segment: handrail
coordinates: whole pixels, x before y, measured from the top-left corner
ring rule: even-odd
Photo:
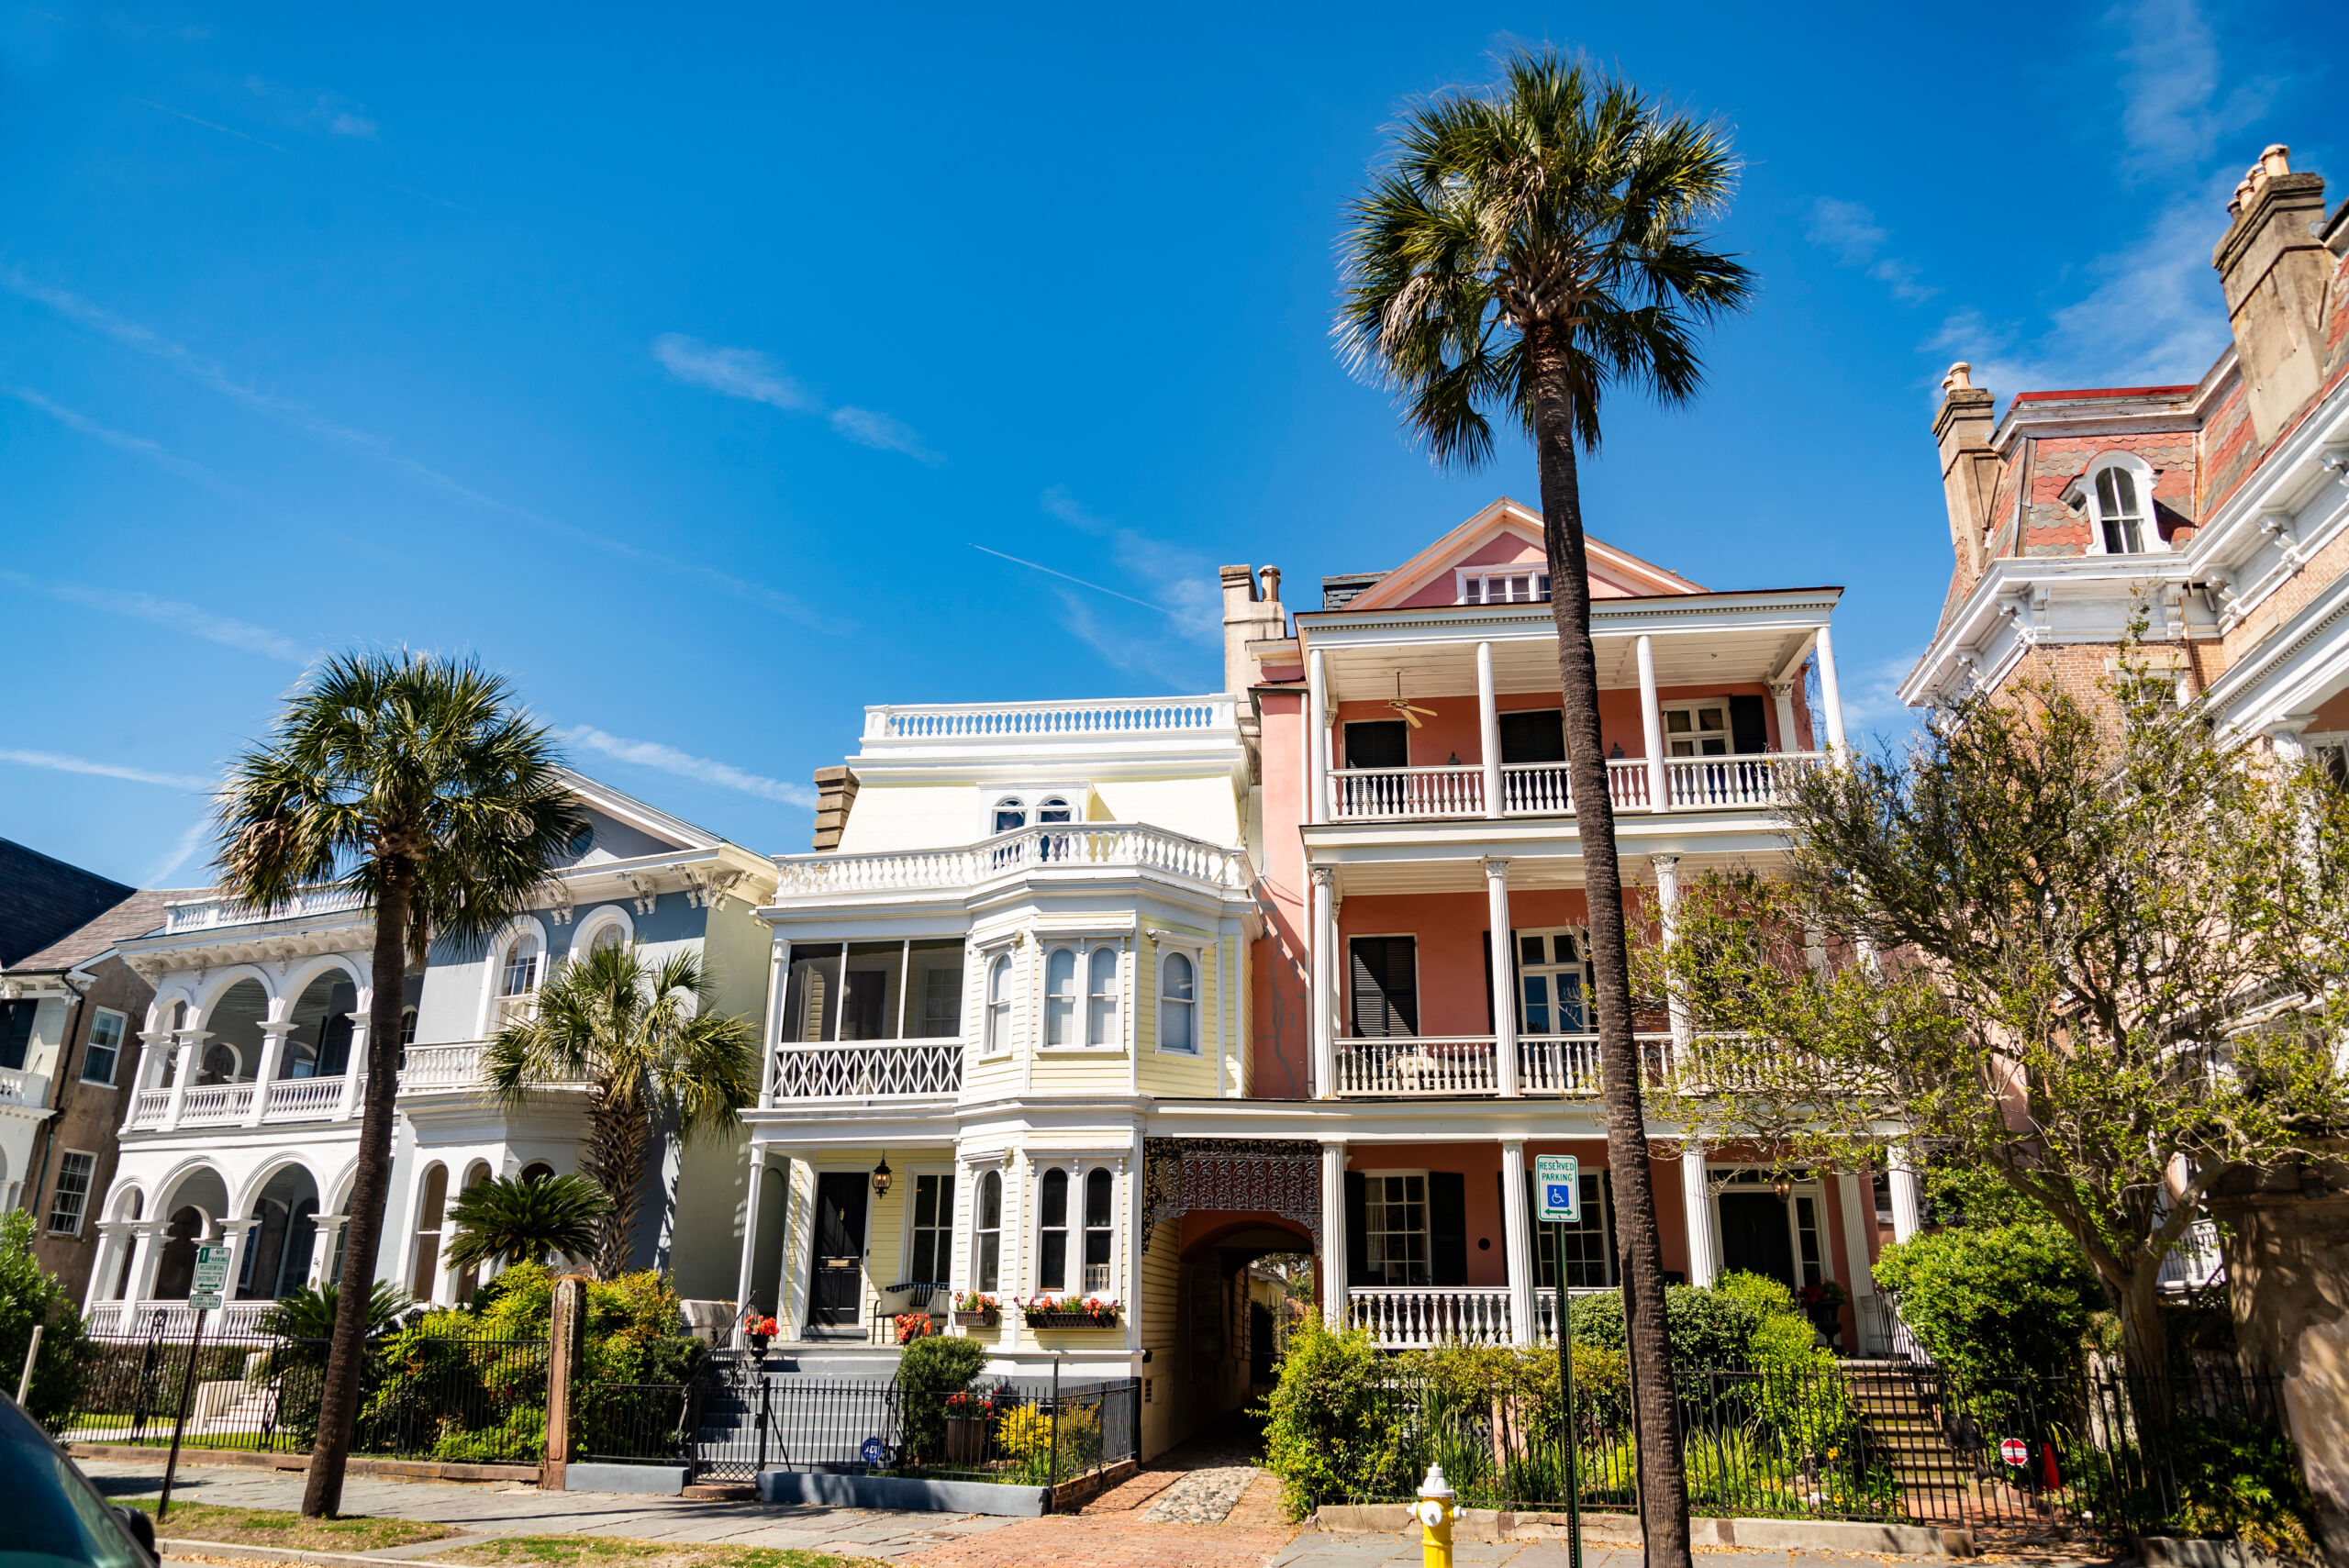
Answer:
[[[1132,869],[1165,873],[1220,892],[1242,893],[1253,885],[1253,872],[1244,850],[1223,847],[1145,824],[1073,823],[1032,826],[963,847],[847,855],[825,853],[777,857],[778,897],[968,887],[997,876],[1028,873],[1085,873]]]
[[[1487,816],[1482,769],[1477,763],[1330,771],[1333,821],[1464,818]],[[1669,810],[1677,811],[1774,807],[1787,790],[1795,771],[1820,764],[1827,752],[1803,752],[1663,759]],[[1501,816],[1571,815],[1575,810],[1569,764],[1562,762],[1501,763]],[[1611,805],[1618,813],[1653,812],[1653,773],[1647,758],[1609,758],[1606,763]]]
[[[1233,698],[1228,695],[1072,701],[1050,700],[975,705],[885,705],[867,706],[863,738],[876,740],[1031,739],[1036,737],[1130,739],[1134,737],[1236,728]]]
[[[262,907],[217,895],[166,903],[164,933],[273,921],[318,914],[349,912],[367,907],[366,895],[359,890],[338,884],[325,884],[303,887],[281,904]]]

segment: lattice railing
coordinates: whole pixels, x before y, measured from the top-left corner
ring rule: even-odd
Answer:
[[[776,1101],[826,1098],[869,1098],[952,1095],[961,1090],[963,1046],[959,1037],[930,1040],[786,1045],[776,1049],[774,1095]]]

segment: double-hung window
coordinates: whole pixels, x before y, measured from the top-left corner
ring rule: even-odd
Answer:
[[[1074,948],[1063,946],[1051,949],[1046,961],[1045,1044],[1049,1050],[1076,1045],[1078,953]]]
[[[1042,1291],[1059,1291],[1067,1289],[1069,1197],[1069,1173],[1063,1168],[1056,1167],[1047,1170],[1041,1178],[1039,1209],[1039,1249],[1038,1286]]]
[[[1586,962],[1574,932],[1564,929],[1517,932],[1520,1004],[1520,1029],[1532,1036],[1580,1033],[1587,1028]]]
[[[1726,756],[1731,753],[1731,737],[1729,704],[1724,700],[1677,705],[1664,707],[1663,716],[1666,755],[1675,758]]]
[[[1105,945],[1096,947],[1088,957],[1086,999],[1086,1044],[1098,1048],[1112,1048],[1119,1045],[1119,955],[1114,948]]]
[[[999,1171],[988,1170],[979,1180],[974,1208],[973,1274],[975,1290],[990,1294],[999,1288],[1002,1201],[1002,1176]]]
[[[67,1151],[61,1157],[47,1229],[53,1234],[80,1236],[93,1185],[96,1156],[90,1152]]]
[[[1008,953],[998,955],[991,963],[988,973],[983,1050],[991,1054],[1009,1049],[1012,976],[1012,959]]]
[[[120,1052],[127,1036],[127,1016],[106,1008],[95,1011],[81,1072],[82,1082],[111,1085],[115,1081]]]
[[[1113,1236],[1114,1179],[1108,1169],[1097,1167],[1086,1175],[1084,1208],[1084,1246],[1082,1287],[1087,1295],[1097,1295],[1111,1289],[1111,1254]]]
[[[1364,1191],[1365,1269],[1372,1283],[1382,1285],[1423,1285],[1431,1281],[1426,1176],[1421,1173],[1372,1174],[1366,1177]]]
[[[950,1277],[954,1178],[951,1173],[916,1175],[912,1223],[912,1242],[908,1277],[914,1283],[942,1284]]]

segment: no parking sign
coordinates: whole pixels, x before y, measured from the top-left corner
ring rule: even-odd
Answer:
[[[2009,1437],[2000,1440],[1998,1451],[2003,1462],[2009,1465],[2019,1467],[2026,1465],[2030,1459],[2029,1447],[2023,1440]]]

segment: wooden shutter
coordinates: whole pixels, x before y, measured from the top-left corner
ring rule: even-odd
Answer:
[[[1367,1273],[1366,1181],[1364,1173],[1349,1171],[1343,1173],[1345,1241],[1347,1256],[1347,1282],[1349,1285],[1367,1285],[1375,1283]]]
[[[1344,766],[1351,769],[1397,769],[1408,766],[1408,731],[1406,720],[1391,720],[1349,722],[1343,726]]]
[[[1464,1285],[1467,1282],[1467,1242],[1464,1173],[1431,1171],[1427,1177],[1431,1281],[1436,1286]]]
[[[1564,762],[1566,757],[1561,710],[1543,709],[1540,710],[1502,713],[1497,716],[1502,763]]]
[[[1351,940],[1351,1016],[1353,1035],[1360,1038],[1408,1037],[1417,1034],[1416,967],[1416,940],[1408,937],[1359,937]]]
[[[1732,752],[1739,754],[1761,753],[1769,750],[1764,699],[1757,695],[1733,695],[1729,699]]]

